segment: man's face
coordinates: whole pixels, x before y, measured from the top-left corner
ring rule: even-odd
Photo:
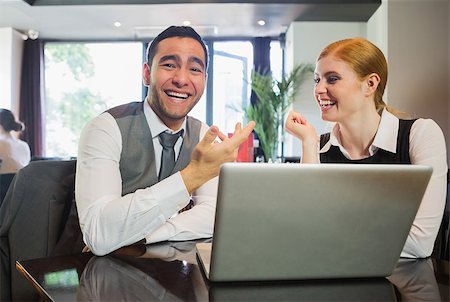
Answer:
[[[148,100],[151,107],[163,122],[170,128],[178,131],[186,116],[200,99],[203,93],[206,82],[206,78],[205,53],[200,43],[194,39],[186,37],[172,37],[163,40],[158,44],[156,53],[150,66],[144,63],[143,75],[145,84],[149,86]]]

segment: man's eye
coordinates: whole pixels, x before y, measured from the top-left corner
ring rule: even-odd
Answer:
[[[190,69],[192,70],[190,71],[197,72],[202,72],[202,69],[194,67]]]
[[[162,65],[162,66],[170,68],[174,68],[175,66],[175,64],[171,63],[166,63]]]

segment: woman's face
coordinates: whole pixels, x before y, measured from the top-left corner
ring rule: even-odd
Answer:
[[[314,95],[321,111],[323,121],[340,122],[350,118],[359,112],[361,107],[364,106],[365,92],[363,83],[347,62],[337,59],[334,55],[329,55],[319,60],[316,64],[314,79],[315,81]]]

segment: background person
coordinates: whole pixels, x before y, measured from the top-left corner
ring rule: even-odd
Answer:
[[[255,123],[251,121],[244,129],[237,123],[233,138],[227,138],[215,125],[211,127],[187,115],[200,99],[206,85],[208,58],[207,49],[201,38],[191,27],[171,26],[158,35],[149,46],[147,60],[143,67],[143,83],[149,87],[145,101],[131,103],[112,108],[95,118],[86,126],[81,135],[77,162],[76,185],[76,203],[84,242],[96,255],[103,255],[121,247],[135,243],[145,238],[146,243],[170,240],[186,240],[211,237],[213,232],[217,186],[217,176],[222,163],[236,160],[238,146],[246,140]],[[164,156],[161,133],[178,134],[174,147],[176,162],[169,177],[162,177],[163,166],[169,162]],[[191,199],[194,206],[185,212],[177,213],[190,204]]]
[[[31,157],[30,147],[26,142],[19,139],[14,132],[19,132],[19,133],[25,129],[24,124],[16,120],[12,112],[7,109],[0,109],[0,161],[1,159],[0,168],[0,174],[15,173],[20,169],[27,165],[30,161]]]
[[[373,44],[366,39],[356,38],[334,42],[323,49],[316,62],[314,95],[323,120],[336,123],[330,133],[322,134],[319,138],[314,127],[298,112],[290,112],[286,121],[286,130],[302,141],[302,163],[355,163],[378,164],[384,163],[428,165],[433,168],[432,176],[402,252],[400,256],[418,258],[427,257],[431,255],[442,218],[446,196],[447,174],[446,146],[442,131],[432,119],[401,119],[402,114],[386,105],[382,98],[387,82],[387,62],[382,52]]]

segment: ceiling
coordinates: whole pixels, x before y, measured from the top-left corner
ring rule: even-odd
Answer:
[[[146,40],[153,37],[169,25],[182,25],[184,21],[190,21],[192,26],[204,37],[226,38],[234,37],[278,36],[286,31],[290,23],[294,21],[367,21],[381,4],[381,0],[366,0],[362,1],[350,0],[306,0],[270,1],[266,0],[254,1],[208,1],[196,0],[192,1],[108,0],[77,1],[73,0],[0,0],[0,27],[11,27],[26,34],[30,29],[39,32],[39,38],[49,40]],[[263,26],[258,25],[257,21],[262,19],[267,23]],[[113,26],[116,21],[121,23],[120,27]]]

